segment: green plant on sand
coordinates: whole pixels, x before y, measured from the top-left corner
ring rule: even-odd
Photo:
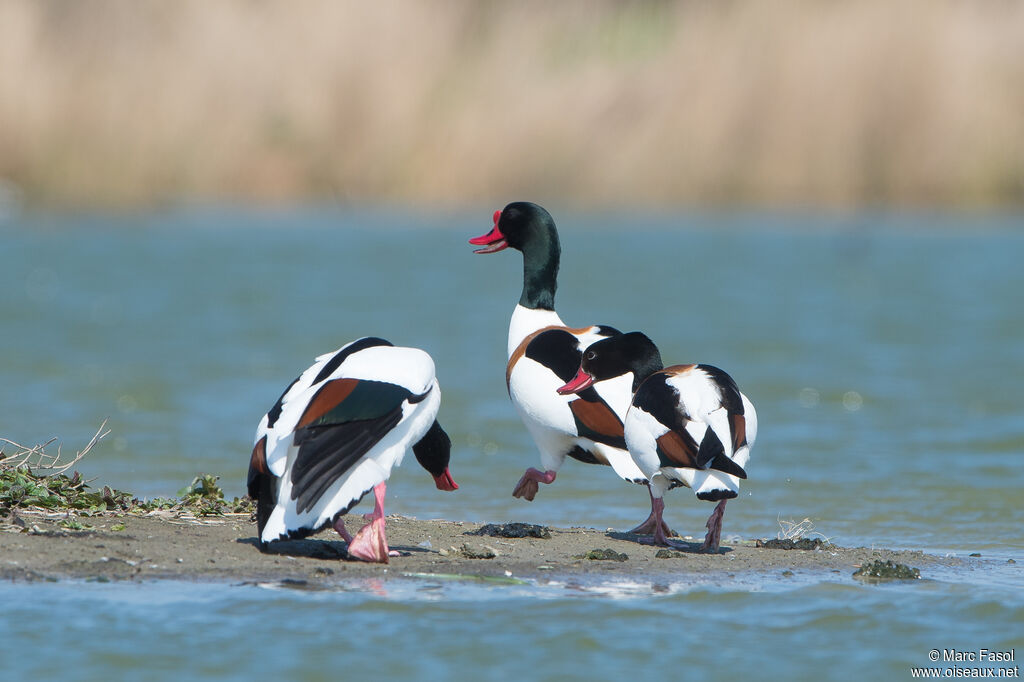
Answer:
[[[200,474],[174,498],[157,498],[143,501],[129,493],[106,486],[93,491],[77,470],[69,476],[67,471],[77,464],[108,432],[105,420],[88,444],[68,461],[63,461],[59,445],[56,454],[47,454],[46,449],[55,439],[33,447],[26,447],[8,439],[0,438],[0,446],[12,446],[16,451],[8,455],[0,448],[0,517],[10,516],[18,511],[68,512],[69,518],[64,526],[74,530],[83,527],[81,523],[70,519],[70,515],[89,516],[105,513],[146,513],[158,510],[193,514],[199,516],[222,515],[228,513],[251,513],[253,505],[249,497],[225,499],[223,491],[217,484],[218,477],[210,474]]]

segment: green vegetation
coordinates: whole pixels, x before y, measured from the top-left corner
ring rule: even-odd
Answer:
[[[915,580],[920,579],[920,570],[900,563],[895,563],[890,560],[882,561],[878,559],[860,566],[853,574],[854,577],[866,582],[877,582],[897,580]]]
[[[69,476],[67,472],[89,452],[108,432],[105,420],[87,445],[68,461],[64,461],[58,445],[56,454],[46,453],[46,447],[55,440],[32,447],[27,447],[0,437],[0,445],[14,447],[14,454],[8,454],[0,447],[0,517],[10,516],[17,511],[68,512],[68,517],[60,525],[71,530],[82,530],[89,527],[71,516],[91,516],[101,514],[142,514],[160,510],[176,513],[189,513],[199,516],[222,515],[228,513],[251,513],[255,510],[252,500],[246,497],[227,500],[217,482],[219,477],[208,474],[199,474],[173,498],[140,499],[127,492],[106,486],[93,491],[77,470]]]
[[[606,549],[593,549],[580,556],[579,558],[591,560],[607,560],[621,562],[627,561],[629,558],[627,554],[614,551],[615,550],[604,548]]]
[[[139,514],[160,510],[193,514],[197,516],[221,515],[227,513],[251,513],[255,507],[248,497],[226,499],[222,490],[216,483],[219,477],[206,474],[196,475],[191,484],[180,490],[177,498],[155,498],[151,500],[140,499],[128,493],[105,486],[98,490],[92,490],[77,471],[70,477],[65,474],[45,475],[35,473],[26,467],[5,468],[0,459],[0,516],[7,516],[19,510],[68,511],[80,517],[107,513],[122,514],[130,513]],[[70,529],[86,528],[80,522],[69,520],[64,526]]]
[[[655,557],[660,559],[681,558],[686,558],[689,553],[673,549],[660,549],[656,552]]]
[[[486,524],[476,531],[467,532],[467,535],[474,535],[509,538],[519,538],[530,537],[542,539],[551,539],[550,529],[544,526],[519,522],[511,522],[504,524]]]
[[[127,494],[104,485],[101,490],[91,491],[77,470],[70,478],[65,474],[47,476],[36,474],[27,468],[0,468],[0,514],[4,515],[15,509],[38,509],[50,511],[75,511],[87,515],[110,511],[128,511],[139,502]]]

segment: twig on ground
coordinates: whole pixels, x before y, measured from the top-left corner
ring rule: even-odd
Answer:
[[[81,450],[68,462],[61,462],[62,453],[59,443],[56,454],[50,455],[44,449],[58,439],[52,438],[44,443],[31,447],[27,447],[5,438],[0,438],[0,444],[6,444],[15,447],[18,451],[9,456],[4,456],[0,448],[0,468],[7,469],[29,468],[44,477],[62,474],[73,467],[103,438],[111,432],[106,427],[108,419],[105,419],[85,447]]]
[[[813,522],[809,518],[805,518],[801,521],[783,520],[779,517],[777,519],[781,530],[777,534],[778,540],[791,540],[795,542],[808,537],[811,535],[816,535],[823,539],[826,543],[831,544],[830,538],[815,530]]]

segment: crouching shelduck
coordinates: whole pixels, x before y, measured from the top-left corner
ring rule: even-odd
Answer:
[[[623,419],[629,407],[631,395],[628,380],[602,381],[565,398],[554,392],[574,376],[580,364],[582,350],[595,341],[619,334],[617,329],[601,325],[578,328],[568,328],[555,311],[554,304],[561,250],[558,233],[551,215],[539,205],[527,202],[513,202],[493,214],[494,225],[490,233],[468,240],[481,248],[474,253],[489,254],[511,247],[523,254],[523,285],[521,297],[512,315],[508,332],[506,382],[510,397],[540,452],[543,471],[529,467],[514,488],[512,496],[532,501],[539,490],[539,483],[552,484],[567,456],[586,463],[609,465],[620,478],[633,483],[646,484],[647,479],[629,456],[623,434]],[[653,533],[653,499],[652,495],[652,514],[631,532]]]
[[[722,370],[709,365],[677,365],[664,368],[658,349],[648,337],[637,331],[597,341],[584,351],[579,371],[574,378],[558,390],[562,395],[584,390],[595,382],[625,375],[632,376],[633,398],[624,422],[625,441],[633,460],[649,479],[655,505],[654,543],[672,546],[663,529],[663,495],[669,489],[682,485],[692,488],[699,499],[719,502],[707,522],[707,534],[701,550],[713,552],[718,550],[726,501],[738,495],[740,479],[747,478],[745,469],[757,430],[757,418],[753,405],[739,390],[734,380]]]
[[[366,561],[386,563],[398,553],[389,551],[385,535],[384,506],[386,486],[392,467],[400,464],[410,445],[419,463],[433,476],[438,490],[452,491],[458,489],[448,470],[451,442],[436,420],[441,398],[432,358],[421,349],[396,347],[383,339],[368,337],[353,342],[332,353],[323,355],[289,386],[258,425],[248,473],[248,493],[257,503],[258,532],[261,550],[274,540],[303,538],[331,524],[348,544],[348,554]],[[354,537],[346,530],[342,517],[372,489],[376,505],[366,525]]]

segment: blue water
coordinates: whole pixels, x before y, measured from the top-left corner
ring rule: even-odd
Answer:
[[[728,506],[724,538],[772,537],[782,521],[810,518],[818,531],[840,545],[922,549],[938,554],[983,553],[977,569],[943,570],[909,586],[862,586],[844,575],[750,578],[675,586],[485,586],[410,580],[313,593],[234,585],[69,583],[0,586],[0,668],[15,675],[89,679],[138,673],[160,679],[277,676],[315,680],[381,672],[385,678],[610,679],[643,673],[723,679],[755,674],[801,679],[845,679],[852,669],[902,679],[936,647],[1021,647],[1024,608],[1022,483],[1024,328],[1019,299],[1024,286],[1024,217],[871,213],[835,217],[806,214],[564,215],[556,209],[564,246],[557,307],[566,322],[646,330],[669,363],[707,362],[727,369],[757,406],[761,428],[741,498]],[[646,493],[616,481],[608,470],[570,462],[532,504],[510,497],[521,470],[540,462],[504,391],[506,324],[521,287],[521,258],[513,251],[475,257],[465,239],[490,229],[490,210],[423,214],[393,210],[306,209],[256,213],[224,208],[112,216],[15,216],[0,228],[2,255],[0,436],[28,445],[58,436],[69,453],[83,446],[105,417],[112,432],[81,463],[82,474],[141,496],[170,496],[200,472],[217,473],[228,495],[241,495],[252,436],[260,416],[313,357],[368,333],[432,353],[444,393],[440,419],[453,438],[452,472],[462,488],[443,495],[411,459],[390,480],[386,511],[421,517],[627,528],[646,515]],[[674,529],[698,535],[709,509],[684,490],[668,496],[666,516]],[[44,651],[47,656],[14,656],[13,651]]]

